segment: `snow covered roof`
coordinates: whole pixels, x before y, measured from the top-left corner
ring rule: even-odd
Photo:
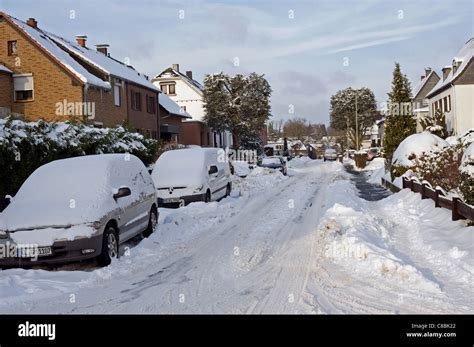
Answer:
[[[473,58],[474,56],[474,38],[470,38],[453,59],[454,62],[457,62],[458,66],[457,69],[453,70],[451,65],[447,66],[451,68],[451,70],[446,78],[442,78],[433,89],[427,96],[432,97],[437,94],[443,90],[458,78],[463,72]]]
[[[416,99],[418,95],[423,88],[426,84],[429,79],[434,75],[437,75],[435,71],[433,70],[427,75],[429,76],[424,77],[415,87],[413,91],[413,99]]]
[[[125,64],[109,56],[87,47],[82,47],[75,43],[69,41],[56,35],[37,28],[33,28],[26,23],[18,19],[6,14],[0,13],[9,20],[29,37],[33,41],[60,63],[64,68],[74,75],[85,84],[89,84],[103,88],[111,89],[110,82],[104,80],[90,72],[83,66],[84,62],[108,75],[112,75],[116,77],[139,85],[154,90],[158,90],[145,76],[137,71],[131,66]]]
[[[167,111],[171,114],[184,117],[187,118],[192,118],[189,114],[180,108],[179,105],[170,98],[165,94],[164,93],[160,93],[158,100],[159,100],[159,104]]]
[[[0,64],[0,72],[3,72],[12,73],[12,71],[3,65]]]

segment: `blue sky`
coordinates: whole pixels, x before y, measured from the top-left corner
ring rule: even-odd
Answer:
[[[154,76],[173,63],[179,63],[181,71],[192,70],[195,78],[201,82],[205,74],[223,71],[230,74],[256,72],[264,74],[273,87],[272,110],[275,119],[296,117],[304,117],[313,122],[329,122],[329,97],[341,88],[369,86],[374,92],[379,104],[386,100],[386,94],[389,90],[394,62],[398,61],[414,87],[425,67],[429,66],[438,71],[447,64],[467,40],[474,35],[474,0],[384,1],[329,0],[323,1],[225,1],[95,0],[0,0],[0,10],[23,20],[32,17],[37,19],[39,27],[70,39],[79,33],[88,35],[88,46],[104,43],[110,44],[111,55],[120,60],[128,58],[134,67],[150,76]],[[294,113],[289,113],[290,105],[294,105]]]

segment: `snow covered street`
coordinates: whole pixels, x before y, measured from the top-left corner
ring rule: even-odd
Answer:
[[[235,178],[231,197],[207,204],[199,202],[180,209],[160,209],[159,229],[149,238],[124,248],[121,258],[108,267],[100,269],[89,265],[64,267],[56,271],[15,269],[0,271],[0,313],[472,313],[474,309],[474,227],[465,227],[463,222],[451,222],[449,211],[434,208],[432,201],[420,200],[420,196],[406,190],[378,201],[367,201],[360,198],[356,188],[342,164],[296,158],[289,164],[289,176],[256,167],[247,178]]]

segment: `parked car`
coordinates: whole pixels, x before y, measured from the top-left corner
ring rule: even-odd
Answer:
[[[192,202],[201,201],[208,202],[213,200],[217,200],[230,195],[232,187],[231,179],[230,166],[224,152],[220,149],[214,148],[206,148],[195,147],[191,148],[173,150],[164,152],[157,161],[152,172],[152,178],[156,187],[159,206],[183,206]]]
[[[127,154],[105,154],[79,157],[50,162],[35,170],[23,184],[9,205],[0,216],[0,243],[4,245],[15,245],[15,251],[0,260],[0,266],[29,266],[43,264],[59,264],[96,258],[99,265],[106,266],[118,255],[119,245],[141,233],[147,238],[157,227],[158,215],[156,195],[152,179],[143,163],[135,156]],[[35,250],[32,254],[29,250],[33,244]]]
[[[332,148],[326,148],[324,152],[324,153],[323,157],[324,161],[330,160],[334,160],[334,161],[338,159],[338,154],[336,150]]]
[[[287,175],[287,163],[284,157],[278,156],[271,156],[267,157],[264,157],[260,158],[257,165],[261,167],[280,170],[281,171],[283,175]]]

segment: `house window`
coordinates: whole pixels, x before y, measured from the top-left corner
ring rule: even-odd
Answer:
[[[115,78],[114,85],[114,105],[117,106],[121,106],[121,99],[122,83],[120,80],[116,79]]]
[[[18,54],[17,53],[17,49],[18,45],[17,41],[8,41],[8,54],[9,56]]]
[[[175,83],[163,83],[159,85],[161,86],[160,87],[162,92],[168,95],[176,95],[175,87]]]
[[[140,92],[136,92],[132,90],[131,93],[131,106],[133,110],[136,110],[141,111],[141,94]]]
[[[149,113],[154,114],[155,112],[155,98],[147,95],[146,97],[147,111]]]
[[[31,73],[29,74],[17,74],[13,75],[14,87],[14,101],[29,101],[33,100],[34,95],[33,90],[34,92],[34,88],[33,77]]]

